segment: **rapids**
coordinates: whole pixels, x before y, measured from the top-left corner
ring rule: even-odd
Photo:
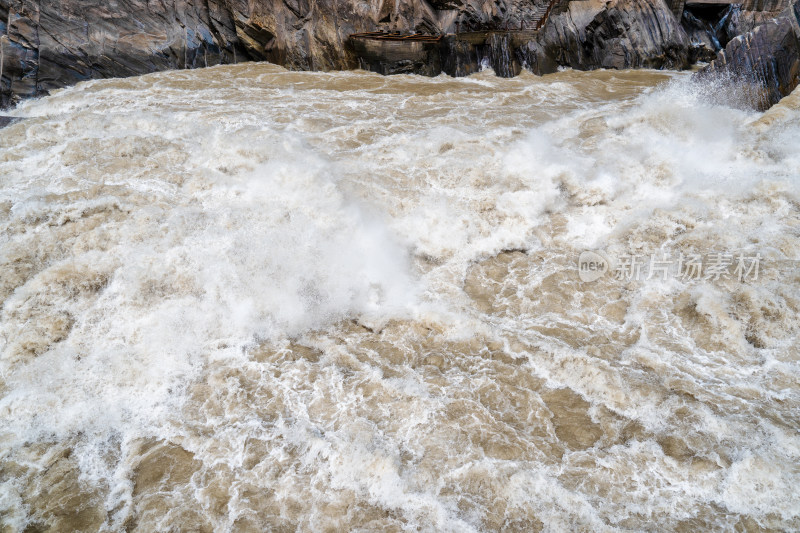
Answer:
[[[362,72],[300,73],[265,64],[242,64],[85,83],[21,105],[11,113],[25,119],[0,131],[0,529],[11,531],[702,531],[783,531],[800,529],[800,97],[798,91],[764,114],[714,104],[714,87],[693,84],[687,74],[646,71],[567,72],[502,79],[487,71],[465,78],[384,77]],[[731,255],[730,268],[720,276],[689,277],[650,269],[625,277],[625,260],[701,256],[708,266],[715,254]],[[609,271],[594,282],[580,280],[577,260],[583,251],[597,251]],[[760,269],[735,273],[737,256]]]

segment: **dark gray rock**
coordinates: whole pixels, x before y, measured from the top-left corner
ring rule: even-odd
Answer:
[[[681,24],[687,34],[690,43],[689,50],[689,61],[693,64],[699,62],[710,62],[716,57],[717,53],[723,46],[719,36],[720,22],[717,16],[708,17],[688,9],[684,11]]]
[[[593,0],[570,2],[568,10],[551,17],[539,42],[559,64],[582,70],[597,68],[671,68],[680,69],[688,67],[688,37],[669,7],[663,0],[613,0],[609,2]]]
[[[722,22],[720,30],[720,35],[723,48],[729,41],[738,36],[749,32],[759,25],[772,20],[779,16],[789,6],[789,0],[747,0],[741,5],[733,5],[727,17]]]
[[[558,65],[553,57],[547,51],[544,46],[535,41],[530,41],[516,50],[517,57],[523,68],[538,75],[542,75],[558,71]]]
[[[732,39],[749,32],[759,25],[772,20],[779,16],[788,6],[788,0],[747,0],[743,4],[717,5],[711,4],[703,5],[693,4],[684,10],[681,23],[690,39],[690,63],[709,62],[716,58],[717,53],[726,46]]]
[[[411,73],[432,76],[436,76],[442,72],[441,57],[441,42],[374,40],[358,38],[350,39],[351,48],[358,55],[361,68],[386,75],[391,74],[406,74]]]
[[[1,116],[0,117],[0,129],[20,121],[21,119],[15,117]]]
[[[87,79],[129,76],[169,69],[194,68],[249,60],[270,61],[292,69],[309,70],[347,69],[362,66],[382,72],[400,72],[469,74],[488,64],[501,76],[514,76],[524,67],[541,75],[564,65],[578,69],[607,68],[683,68],[688,66],[690,41],[665,0],[563,0],[556,3],[544,29],[532,37],[519,32],[513,37],[504,37],[498,30],[523,28],[538,17],[548,0],[174,0],[0,0],[0,72],[0,107],[12,104],[19,98],[34,96]],[[426,52],[425,57],[395,58],[387,63],[363,57],[347,42],[350,34],[384,29],[439,34],[468,31],[489,32],[485,40],[471,43],[444,38],[438,54]]]
[[[484,65],[491,67],[498,76],[508,77],[517,75],[523,67],[539,75],[557,71],[558,65],[584,70],[598,68],[685,68],[689,66],[689,39],[667,4],[662,0],[584,0],[559,3],[541,31],[474,31],[459,34],[458,38],[446,38],[442,50],[441,62],[446,73],[457,76],[470,74],[479,70]],[[370,69],[381,72],[393,68],[387,63]],[[414,71],[423,74],[430,69],[426,67]],[[470,26],[482,24],[471,20]],[[492,27],[491,21],[481,23]]]
[[[778,18],[760,25],[751,31],[732,40],[711,64],[694,76],[699,80],[713,80],[723,88],[720,92],[720,98],[727,100],[733,99],[735,104],[743,103],[761,110],[767,109],[792,92],[800,82],[800,0],[795,0]],[[730,91],[731,86],[738,90]]]
[[[443,58],[442,59],[444,72],[449,75],[457,77],[466,76],[477,72],[481,69],[480,60],[475,45],[463,40],[449,36],[444,38],[442,49]]]
[[[628,68],[670,68],[679,69],[688,67],[688,38],[664,0],[615,0],[610,3],[607,9],[597,16],[586,29],[586,38],[583,44],[583,50],[590,63],[605,68],[623,69]]]
[[[33,96],[87,79],[128,76],[167,69],[192,68],[236,61],[237,54],[246,57],[229,11],[216,0],[166,3],[153,0],[84,0],[78,1],[0,0],[3,66],[0,91],[6,104],[16,98]]]

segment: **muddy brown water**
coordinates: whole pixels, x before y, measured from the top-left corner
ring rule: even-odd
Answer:
[[[714,87],[693,85],[686,75],[651,71],[572,73],[502,79],[487,71],[467,78],[383,77],[362,72],[299,73],[260,63],[85,83],[18,107],[12,114],[26,119],[0,131],[0,522],[4,531],[782,531],[800,529],[800,387],[798,382],[800,282],[800,99],[791,96],[764,115],[714,104]],[[625,260],[701,256],[709,266],[714,252],[732,255],[725,276],[691,279],[677,274],[624,276]],[[593,282],[580,281],[577,260],[588,249],[609,258],[609,272]],[[759,271],[738,279],[735,258],[759,258]]]

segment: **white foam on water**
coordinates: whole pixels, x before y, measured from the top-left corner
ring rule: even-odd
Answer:
[[[32,443],[69,446],[84,484],[101,492],[107,530],[140,519],[140,527],[169,528],[194,509],[217,530],[236,530],[237,520],[310,529],[348,527],[467,531],[500,527],[609,530],[642,529],[653,523],[726,529],[747,518],[771,528],[793,528],[800,518],[797,421],[798,295],[800,119],[792,97],[764,115],[718,105],[682,74],[561,72],[551,77],[500,79],[485,71],[465,79],[378,76],[364,73],[292,73],[267,65],[246,65],[86,83],[17,108],[24,121],[0,132],[1,291],[0,356],[0,420],[5,461],[27,462],[46,473],[49,456],[31,450]],[[648,279],[580,284],[574,262],[585,249],[602,250],[614,261],[628,254],[728,251],[763,254],[764,276],[750,283]],[[200,465],[185,484],[162,491],[175,495],[168,512],[142,511],[149,500],[134,490],[146,439],[178,444]],[[26,487],[36,476],[21,473],[0,490],[0,509],[13,528],[28,523]],[[551,391],[570,389],[570,404],[562,407]],[[215,504],[217,485],[230,499]]]
[[[100,167],[79,181],[81,187],[122,187],[109,195],[75,202],[46,197],[70,189],[72,175],[66,165],[53,174],[19,163],[3,196],[13,204],[6,228],[11,243],[29,228],[46,233],[48,226],[62,227],[71,219],[79,220],[92,212],[124,212],[119,220],[100,221],[100,230],[61,234],[71,246],[36,267],[40,269],[5,300],[2,342],[5,381],[11,392],[2,399],[7,430],[34,440],[52,432],[61,435],[134,422],[146,425],[167,416],[182,386],[211,358],[240,357],[242,348],[261,340],[299,333],[353,315],[403,315],[414,304],[416,288],[405,253],[380,220],[365,213],[337,189],[334,165],[291,136],[273,137],[259,146],[251,146],[247,139],[220,140],[218,131],[209,133],[181,124],[177,131],[167,129],[161,149],[187,153],[191,159],[182,168],[126,180],[123,173],[139,174],[135,164],[110,175]],[[64,315],[72,324],[67,338],[31,353],[19,336],[34,321],[54,320]],[[88,272],[98,272],[103,290],[85,297],[64,275],[80,278]],[[65,137],[49,151],[61,155],[73,144],[89,142],[97,133],[74,131],[78,138]],[[251,167],[233,176],[208,169],[228,164]],[[117,123],[129,125],[127,116],[98,120],[106,130],[117,130]],[[69,123],[81,118],[69,117],[52,120],[52,128],[80,128]],[[130,143],[131,152],[148,133],[117,140]],[[175,170],[182,172],[179,185],[169,183]]]

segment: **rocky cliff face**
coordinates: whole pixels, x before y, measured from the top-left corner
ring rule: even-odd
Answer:
[[[607,68],[684,68],[688,66],[688,39],[686,33],[664,0],[586,0],[570,3],[565,11],[552,17],[545,29],[541,42],[558,63],[578,69]]]
[[[234,61],[246,53],[238,35],[241,30],[234,22],[231,11],[217,0],[167,3],[145,0],[88,0],[74,1],[0,0],[0,33],[2,37],[2,77],[0,81],[0,92],[7,103],[11,98],[32,96],[86,79],[133,75],[167,69],[196,67]]]
[[[789,0],[746,0],[741,6],[737,5],[731,10],[731,14],[722,26],[726,39],[726,43],[736,37],[754,30],[757,26],[770,21],[781,15],[789,5]]]
[[[779,17],[757,26],[753,30],[730,41],[713,62],[696,75],[699,79],[716,79],[724,86],[733,87],[737,90],[725,92],[740,102],[763,110],[768,108],[793,91],[800,82],[800,0],[794,0]]]
[[[751,31],[759,25],[772,20],[779,16],[788,6],[788,0],[747,0],[743,3],[726,5],[708,4],[704,5],[694,4],[686,8],[683,12],[681,23],[689,38],[690,44],[690,61],[694,63],[698,61],[712,61],[720,50],[726,46],[731,40],[738,36]]]
[[[16,98],[32,96],[85,79],[133,75],[167,69],[188,68],[247,60],[266,60],[297,69],[336,69],[356,67],[357,63],[345,45],[349,34],[381,28],[435,32],[453,25],[457,14],[462,12],[477,23],[486,22],[502,16],[504,4],[479,0],[455,0],[459,6],[438,11],[424,0],[177,0],[170,2],[157,0],[0,0],[0,104],[8,104]]]
[[[508,38],[497,34],[488,35],[485,42],[468,46],[457,41],[446,45],[444,64],[446,73],[453,75],[467,74],[478,70],[481,62],[490,65],[499,76],[513,76],[523,68],[538,74],[554,72],[560,65],[582,70],[598,68],[685,68],[689,66],[688,47],[689,41],[681,25],[663,0],[583,0],[561,3],[551,14],[542,30],[525,37],[515,33]],[[447,68],[451,64],[457,64],[459,69]]]
[[[357,68],[360,61],[348,43],[349,34],[380,29],[434,33],[515,29],[534,19],[549,0],[172,0],[0,0],[0,104],[6,105],[21,97],[32,96],[86,79],[135,75],[159,70],[189,68],[248,60],[267,60],[293,69],[320,70]],[[501,75],[515,75],[523,67],[538,73],[550,72],[560,65],[581,69],[600,68],[680,68],[687,67],[689,39],[665,0],[559,0],[543,30],[524,42],[495,35],[484,43],[473,44],[450,40],[438,57],[442,70],[454,75],[469,74],[487,62]],[[417,71],[429,73],[432,65],[424,65]],[[380,71],[393,72],[391,65],[382,65]]]

